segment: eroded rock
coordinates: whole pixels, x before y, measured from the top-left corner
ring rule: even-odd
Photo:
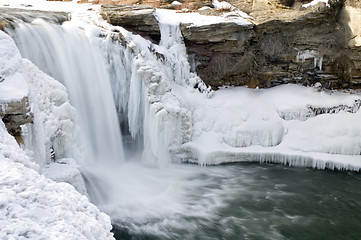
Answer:
[[[155,43],[159,43],[160,39],[160,32],[158,24],[154,14],[155,10],[156,9],[145,6],[121,5],[102,5],[100,13],[103,18],[109,23],[116,26],[121,26],[130,31],[134,33],[139,34]]]

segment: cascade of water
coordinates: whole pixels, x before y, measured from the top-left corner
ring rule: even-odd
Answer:
[[[39,19],[30,24],[24,23],[20,23],[11,34],[21,52],[24,57],[29,59],[34,63],[42,70],[64,84],[68,90],[71,102],[77,108],[79,119],[81,148],[86,155],[86,165],[112,164],[120,162],[124,159],[121,133],[114,102],[113,97],[110,79],[108,72],[107,66],[97,49],[93,47],[86,35],[77,27],[68,22],[65,23],[61,26],[47,23]]]

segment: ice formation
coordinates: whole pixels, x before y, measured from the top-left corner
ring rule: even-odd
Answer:
[[[199,105],[192,114],[194,120],[192,125],[194,129],[191,141],[183,145],[178,151],[190,156],[190,161],[195,161],[204,164],[218,164],[224,162],[247,161],[261,161],[278,162],[291,165],[304,166],[311,166],[319,168],[344,169],[359,170],[361,161],[360,152],[361,143],[360,138],[361,129],[359,125],[360,111],[357,103],[361,95],[333,92],[319,92],[314,89],[300,86],[286,85],[266,90],[241,88],[225,89],[218,91],[212,99],[207,99],[207,104],[200,98],[195,101]],[[340,106],[338,110],[332,110],[331,106]],[[311,109],[319,109],[319,114],[314,113]]]
[[[97,209],[87,198],[76,191],[71,185],[64,183],[57,183],[52,181],[41,175],[33,169],[38,169],[38,165],[33,162],[18,145],[13,137],[8,134],[2,121],[0,120],[0,205],[1,210],[0,213],[0,239],[21,239],[25,238],[38,239],[113,239],[112,234],[110,232],[111,226],[109,217]]]
[[[320,71],[321,69],[322,71],[322,64],[323,58],[318,51],[312,50],[306,50],[304,51],[300,51],[298,52],[296,57],[296,61],[300,61],[304,62],[307,59],[314,59],[314,68],[318,67]]]

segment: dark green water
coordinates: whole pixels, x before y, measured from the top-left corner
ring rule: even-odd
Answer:
[[[132,222],[132,218],[123,219],[119,215],[114,222],[114,232],[116,239],[198,239],[203,240],[223,239],[232,240],[253,239],[257,240],[270,239],[295,239],[304,240],[333,239],[337,240],[344,239],[361,239],[361,174],[356,172],[325,171],[306,168],[293,168],[280,165],[254,164],[238,164],[213,167],[188,166],[180,172],[191,171],[192,175],[185,175],[175,181],[165,178],[164,181],[169,181],[173,187],[177,181],[178,187],[184,191],[181,195],[177,211],[172,208],[170,212],[160,216],[148,217],[146,221],[141,222],[137,221]],[[153,211],[163,210],[159,208]],[[135,214],[138,208],[134,208]]]

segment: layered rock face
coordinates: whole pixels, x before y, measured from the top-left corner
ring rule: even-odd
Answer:
[[[159,43],[160,39],[160,32],[159,28],[158,23],[154,15],[154,10],[156,9],[142,6],[122,5],[118,5],[114,6],[110,5],[102,5],[100,15],[112,25],[121,26],[135,33],[139,34],[152,41]]]
[[[201,76],[205,83],[215,88],[227,85],[246,85],[250,87],[270,87],[287,83],[295,83],[305,85],[312,85],[319,82],[326,88],[361,88],[361,59],[360,10],[359,6],[338,1],[330,1],[329,6],[323,3],[308,7],[301,7],[310,0],[258,0],[236,1],[228,1],[238,8],[248,12],[253,18],[252,25],[238,25],[230,22],[198,26],[187,24],[180,24],[192,68]],[[159,31],[151,7],[146,10],[122,6],[118,7],[103,6],[102,11],[103,17],[113,24],[123,26],[129,30],[147,37],[154,42],[159,42]],[[206,14],[219,14],[212,10],[202,12]]]
[[[25,22],[31,22],[39,18],[43,19],[48,22],[59,24],[63,23],[65,21],[69,20],[69,13],[61,12],[34,11],[23,9],[16,9],[0,8],[0,30],[4,30],[5,27],[14,27],[16,21],[20,19]]]
[[[340,21],[347,16],[341,3],[336,2],[329,7],[321,4],[310,9],[295,9],[270,7],[250,13],[254,19],[252,28],[242,30],[234,29],[234,34],[238,34],[239,39],[219,39],[219,41],[200,41],[194,38],[201,31],[206,34],[214,32],[222,32],[224,27],[208,25],[206,30],[195,27],[182,26],[182,30],[189,55],[194,57],[197,72],[206,83],[214,87],[229,85],[247,85],[251,87],[270,87],[286,83],[296,83],[306,85],[312,85],[319,81],[324,88],[361,88],[361,82],[358,63],[360,55],[360,48],[350,47],[346,43],[348,38],[347,31],[348,26]],[[255,8],[260,9],[259,5]]]

